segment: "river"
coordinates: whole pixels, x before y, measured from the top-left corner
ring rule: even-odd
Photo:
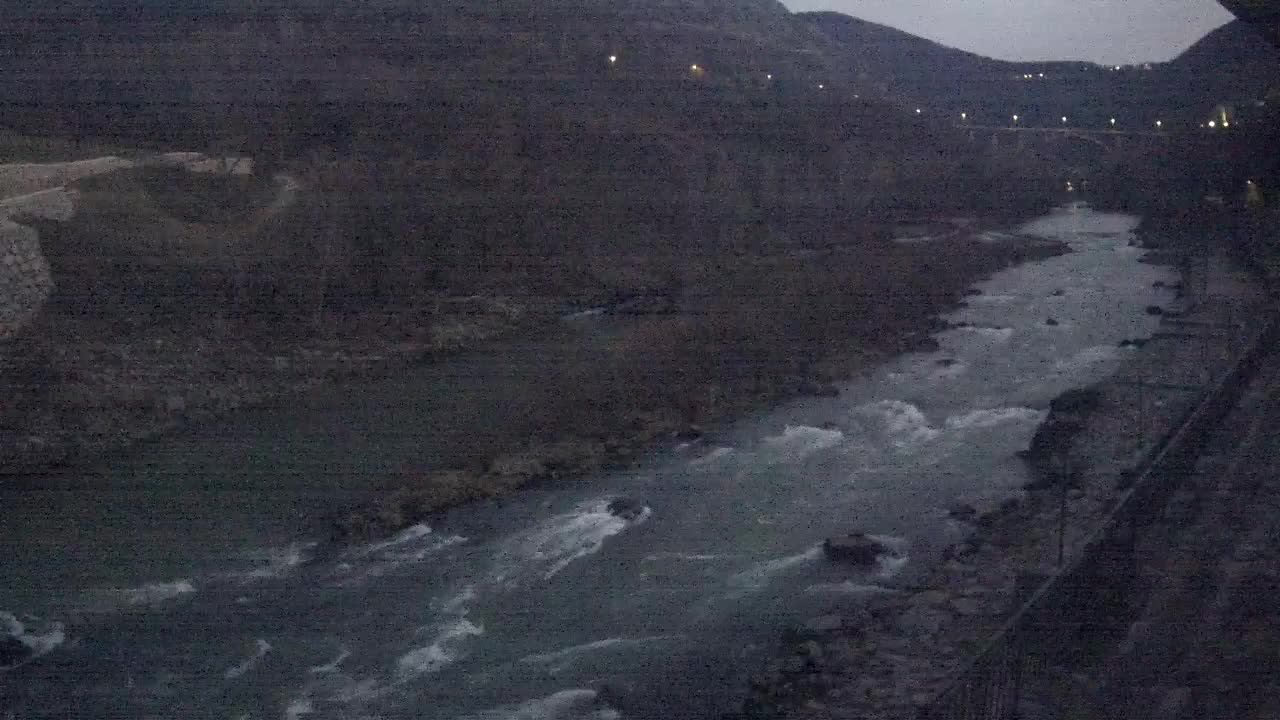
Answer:
[[[438,404],[469,383],[490,388],[521,365],[519,357],[464,358],[359,388],[333,389],[302,405],[258,410],[157,443],[98,467],[0,488],[0,545],[5,552],[0,628],[39,650],[40,657],[0,673],[0,710],[22,718],[611,718],[710,717],[733,708],[785,624],[911,581],[963,529],[948,519],[947,507],[963,500],[983,510],[1019,492],[1028,475],[1014,453],[1025,448],[1054,396],[1114,374],[1125,352],[1118,341],[1151,336],[1159,323],[1144,308],[1172,300],[1154,281],[1172,279],[1168,270],[1139,262],[1144,251],[1129,246],[1137,219],[1076,205],[1027,223],[1017,233],[1067,241],[1074,252],[1000,272],[947,319],[968,325],[937,334],[941,351],[902,356],[843,385],[839,398],[804,399],[717,429],[697,443],[659,448],[634,470],[529,490],[505,501],[459,508],[388,540],[317,558],[315,517],[370,490],[370,481],[434,438],[460,443],[483,422],[442,422]],[[871,533],[893,550],[866,572],[828,563],[819,550],[824,537],[852,531]],[[630,522],[610,515],[605,505],[619,495],[643,501],[645,512]],[[500,393],[479,394],[469,413],[502,412]]]

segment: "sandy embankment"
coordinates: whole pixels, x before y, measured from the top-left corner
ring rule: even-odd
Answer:
[[[1057,569],[1061,494],[1057,488],[1032,481],[1023,496],[974,517],[969,538],[949,549],[918,586],[874,596],[857,597],[788,634],[788,646],[753,682],[743,715],[764,718],[873,717],[888,720],[915,718],[954,680],[981,646],[1021,604],[1026,595]],[[1150,448],[1200,401],[1205,387],[1224,375],[1270,315],[1271,304],[1240,270],[1216,259],[1208,297],[1179,318],[1166,317],[1161,333],[1135,349],[1116,376],[1096,387],[1095,404],[1079,432],[1056,438],[1067,450],[1067,462],[1079,470],[1078,480],[1066,495],[1064,555],[1068,563],[1127,486],[1130,472]]]

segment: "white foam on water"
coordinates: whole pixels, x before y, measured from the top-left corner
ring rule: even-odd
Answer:
[[[781,435],[764,438],[764,445],[776,453],[775,461],[797,460],[815,452],[836,446],[844,439],[844,433],[837,429],[826,429],[802,425],[787,425]]]
[[[562,321],[570,321],[582,320],[601,316],[606,312],[606,308],[592,308],[571,313],[561,316]]]
[[[196,588],[190,579],[182,579],[169,582],[150,583],[136,588],[112,589],[107,592],[117,597],[127,604],[133,606],[150,605],[157,604],[196,592]]]
[[[315,711],[314,705],[309,697],[291,699],[284,712],[283,717],[287,720],[295,720],[314,713]]]
[[[807,594],[867,595],[874,594],[887,594],[896,593],[893,589],[874,584],[857,583],[852,581],[844,581],[839,583],[822,583],[811,585],[804,589]]]
[[[636,519],[629,520],[613,515],[609,510],[610,499],[599,499],[580,504],[572,511],[560,514],[538,524],[531,530],[511,537],[500,545],[490,577],[491,581],[511,587],[535,577],[550,579],[578,559],[599,552],[606,540],[631,526],[645,522],[652,513],[647,506]]]
[[[975,236],[975,239],[987,243],[999,243],[1006,242],[1017,236],[1008,233],[993,231],[983,231]]]
[[[521,703],[501,706],[475,714],[462,717],[457,720],[617,720],[621,717],[620,713],[601,702],[596,691],[585,689],[571,689],[557,692],[548,696]]]
[[[377,542],[354,550],[345,561],[334,566],[334,574],[340,576],[337,584],[341,586],[355,585],[384,575],[406,565],[418,563],[450,547],[466,542],[467,538],[458,535],[442,536],[434,535],[430,527],[423,523],[406,529],[389,540]]]
[[[881,555],[877,557],[876,562],[878,569],[874,576],[879,579],[889,579],[899,574],[909,561],[909,557],[905,556],[885,555]]]
[[[1015,331],[1011,328],[1003,327],[990,327],[966,326],[958,329],[959,331],[979,336],[996,341],[1006,341],[1010,339]]]
[[[974,304],[982,304],[986,305],[997,304],[1004,304],[1009,303],[1017,299],[1017,296],[1009,294],[982,294],[967,297],[965,301]]]
[[[319,544],[314,541],[293,543],[282,547],[270,548],[250,555],[250,559],[259,562],[262,566],[241,575],[246,582],[256,580],[282,577],[286,575],[294,568],[308,561],[312,556],[308,553]]]
[[[710,464],[734,453],[734,449],[729,447],[716,447],[707,454],[689,461],[690,467],[698,467]]]
[[[483,628],[463,617],[454,619],[443,624],[431,644],[411,651],[399,657],[396,664],[401,677],[435,673],[457,660],[460,656],[460,647],[467,638],[483,634]]]
[[[556,651],[529,655],[521,658],[520,663],[528,664],[547,665],[550,673],[557,673],[569,668],[577,659],[590,654],[605,651],[624,650],[650,644],[680,639],[683,635],[656,635],[637,638],[616,637],[573,646]]]
[[[370,555],[386,549],[401,546],[419,540],[432,534],[433,530],[430,526],[424,523],[419,523],[402,530],[390,539],[370,544],[361,549],[359,554]]]
[[[65,634],[64,625],[60,622],[43,620],[33,616],[24,616],[22,620],[13,614],[5,611],[0,611],[0,632],[20,642],[31,650],[30,655],[11,666],[0,666],[0,670],[21,666],[52,651],[65,642]]]
[[[965,414],[951,417],[946,420],[945,425],[948,429],[959,430],[974,428],[988,428],[1011,422],[1038,424],[1045,418],[1047,412],[1025,407],[1005,407],[1001,408],[975,410]]]
[[[445,600],[438,603],[439,609],[443,612],[453,614],[460,614],[464,615],[467,613],[466,604],[477,598],[477,592],[473,586],[469,585],[454,595]]]
[[[936,438],[940,432],[931,426],[926,417],[915,405],[897,400],[885,400],[857,407],[854,413],[872,421],[875,430],[898,449],[910,449]]]
[[[254,653],[244,661],[224,672],[224,679],[229,680],[239,678],[251,670],[273,649],[270,643],[260,638],[256,640],[256,647]]]
[[[760,590],[775,576],[798,566],[813,562],[820,558],[823,553],[821,545],[816,545],[795,554],[760,562],[747,569],[732,576],[729,580],[729,585],[740,591],[752,592]],[[741,594],[736,591],[733,595]]]
[[[657,562],[665,560],[676,560],[696,562],[702,562],[722,559],[730,556],[719,554],[697,553],[667,552],[663,552],[648,555],[643,559],[648,562]]]
[[[320,665],[309,667],[307,671],[310,674],[325,674],[337,672],[342,663],[350,656],[349,650],[345,647],[341,647],[336,657],[327,663]]]

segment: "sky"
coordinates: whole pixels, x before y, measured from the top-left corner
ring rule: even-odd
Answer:
[[[1233,17],[1214,0],[781,0],[791,11],[832,10],[894,27],[961,49],[1006,60],[1084,60],[1108,64],[1122,64],[1163,61],[1174,57],[1209,32]]]

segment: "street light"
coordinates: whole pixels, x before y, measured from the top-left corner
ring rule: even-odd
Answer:
[[[772,79],[772,75],[771,74],[767,74],[766,77],[767,80],[771,80]]]
[[[1017,123],[1019,119],[1019,115],[1015,114],[1014,116],[1013,114],[1013,121],[1015,124]]]
[[[1162,120],[1157,120],[1155,124],[1156,124],[1157,128],[1162,128],[1163,124]]]
[[[1065,116],[1061,117],[1062,123],[1066,124],[1068,122],[1068,118]]]
[[[967,113],[963,112],[961,114],[961,118],[962,120],[966,120],[967,118]]]
[[[916,108],[915,113],[918,114],[922,114],[922,109],[920,108]]]
[[[608,57],[608,61],[612,64],[616,63],[618,59],[616,55],[611,55]]]
[[[1213,120],[1212,120],[1208,122],[1208,124],[1209,128],[1213,129],[1217,127],[1217,122]]]
[[[1115,126],[1117,121],[1115,118],[1111,118],[1110,120],[1110,124],[1113,126]]]

